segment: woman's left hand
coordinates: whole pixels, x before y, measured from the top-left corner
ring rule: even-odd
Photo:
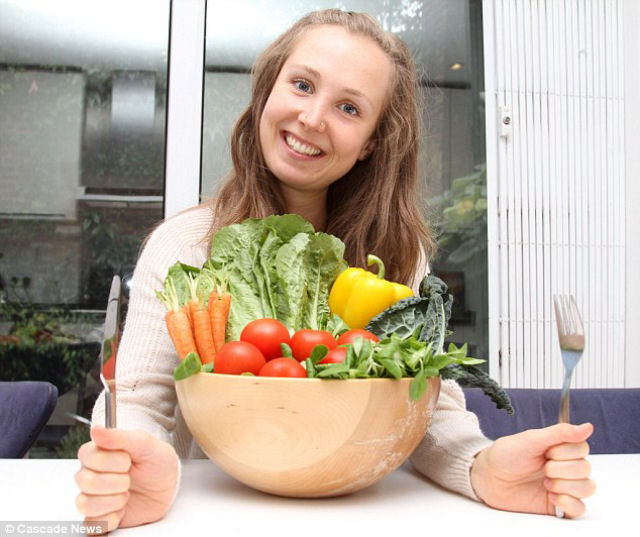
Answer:
[[[597,487],[589,477],[592,468],[586,458],[589,452],[589,447],[586,441],[593,432],[593,424],[587,423],[577,426],[565,422],[545,428],[529,430],[513,435],[500,438],[477,455],[471,470],[471,481],[476,494],[489,506],[501,510],[553,515],[557,506],[563,510],[567,519],[581,516],[586,509],[582,500],[592,495]]]

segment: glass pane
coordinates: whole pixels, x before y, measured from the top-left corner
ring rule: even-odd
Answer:
[[[0,337],[0,380],[49,380],[58,386],[59,402],[48,424],[31,451],[30,456],[71,456],[88,431],[66,413],[88,417],[99,388],[95,369],[109,288],[113,274],[126,277],[133,269],[141,241],[154,224],[162,218],[169,14],[170,0],[112,1],[108,3],[93,1],[0,0],[0,212]]]
[[[424,121],[426,129],[421,156],[422,171],[425,175],[432,209],[431,223],[440,230],[440,249],[431,269],[447,283],[456,300],[450,327],[454,332],[450,339],[457,343],[468,342],[474,356],[488,358],[485,138],[483,85],[482,17],[480,0],[355,0],[336,3],[328,1],[234,0],[209,0],[207,10],[207,21],[202,184],[202,197],[214,195],[221,178],[230,166],[229,136],[232,125],[248,102],[250,89],[249,72],[252,63],[261,50],[298,18],[310,10],[333,7],[370,12],[388,29],[398,34],[408,43],[423,74],[423,87],[426,103]]]

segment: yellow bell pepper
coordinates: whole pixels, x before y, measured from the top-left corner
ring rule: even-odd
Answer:
[[[329,295],[329,305],[331,312],[336,314],[352,329],[365,327],[372,318],[399,300],[413,295],[413,291],[405,285],[385,280],[385,269],[382,260],[371,253],[367,258],[367,265],[378,264],[378,270],[376,274],[360,268],[347,268],[336,278]]]

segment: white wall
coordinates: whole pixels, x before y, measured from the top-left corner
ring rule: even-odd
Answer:
[[[626,182],[626,280],[627,284],[626,301],[626,359],[625,382],[626,387],[640,387],[640,352],[638,348],[640,321],[640,242],[640,170],[640,73],[637,68],[640,63],[640,3],[636,0],[625,0],[623,6],[624,14],[625,36],[624,44],[625,48],[625,128],[626,146],[625,150]]]

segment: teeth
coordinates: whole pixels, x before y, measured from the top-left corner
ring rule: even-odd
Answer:
[[[299,153],[304,154],[311,156],[315,156],[321,153],[320,150],[302,143],[301,143],[291,135],[287,135],[285,138],[287,144],[295,151]]]

